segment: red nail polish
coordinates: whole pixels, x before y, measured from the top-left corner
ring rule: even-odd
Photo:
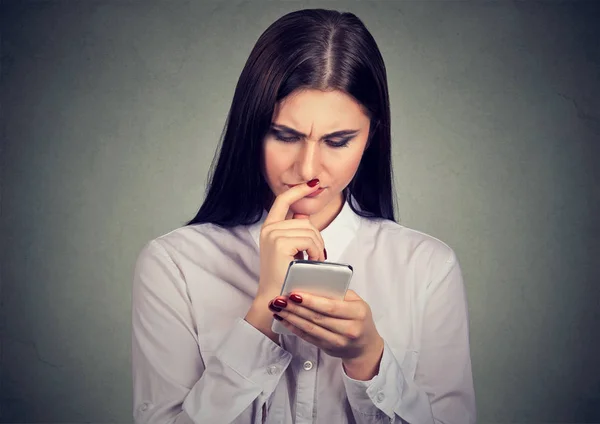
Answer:
[[[326,261],[327,259],[327,252],[325,248],[324,249],[324,257]]]
[[[283,320],[283,318],[276,314],[273,314],[273,316],[276,320],[281,321]]]
[[[308,187],[309,186],[310,187],[314,187],[319,183],[319,179],[314,179],[307,182]]]
[[[272,301],[270,302],[269,303],[269,309],[275,312],[281,312],[281,309],[276,307],[273,305],[273,301]]]
[[[289,297],[289,299],[297,303],[302,303],[302,297],[300,295],[296,294],[291,294]]]
[[[273,305],[280,308],[284,308],[287,307],[287,302],[284,300],[280,299],[276,299],[273,301]]]

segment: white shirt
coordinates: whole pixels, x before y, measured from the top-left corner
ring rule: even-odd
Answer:
[[[178,228],[147,243],[137,259],[134,275],[132,299],[132,356],[134,420],[137,424],[307,423],[330,424],[358,423],[463,424],[475,423],[476,412],[470,358],[467,302],[460,266],[452,249],[437,239],[388,220],[364,218],[354,213],[347,202],[334,221],[321,232],[328,254],[328,261],[351,264],[354,270],[350,287],[370,305],[377,329],[385,342],[378,375],[369,381],[356,381],[346,376],[339,358],[332,357],[293,335],[280,336],[281,347],[243,319],[256,295],[259,276],[259,233],[267,211],[257,224],[224,229],[212,224],[202,224]]]

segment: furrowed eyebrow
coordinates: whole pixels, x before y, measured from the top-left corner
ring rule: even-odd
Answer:
[[[360,131],[357,129],[355,130],[346,130],[336,131],[322,136],[321,139],[333,138],[338,137],[348,136],[352,136],[358,133]],[[306,138],[308,136],[290,127],[280,124],[272,123],[271,128],[275,130],[280,130],[288,132],[294,135],[294,136]]]

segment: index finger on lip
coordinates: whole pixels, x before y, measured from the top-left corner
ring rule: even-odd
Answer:
[[[301,199],[319,188],[319,184],[317,184],[313,187],[308,186],[308,184],[304,183],[293,187],[276,197],[266,218],[264,224],[265,225],[285,220],[291,204]]]
[[[298,304],[291,300],[287,300],[288,304],[299,305],[312,310],[331,317],[343,319],[350,319],[354,318],[353,308],[352,308],[350,303],[342,300],[331,299],[324,297],[298,291],[295,291],[289,294],[296,294],[301,296],[302,302]]]

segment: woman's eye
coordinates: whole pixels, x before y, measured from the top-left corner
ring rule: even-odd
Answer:
[[[285,143],[293,143],[299,141],[301,137],[295,136],[285,136],[278,133],[273,133],[276,139]],[[346,147],[351,139],[343,139],[337,141],[327,140],[325,141],[328,146],[335,148]]]
[[[299,137],[293,136],[288,136],[288,137],[277,134],[275,134],[276,139],[285,142],[295,142],[299,140]]]
[[[342,139],[344,140],[336,141],[327,140],[327,144],[334,148],[347,147],[350,139]]]

